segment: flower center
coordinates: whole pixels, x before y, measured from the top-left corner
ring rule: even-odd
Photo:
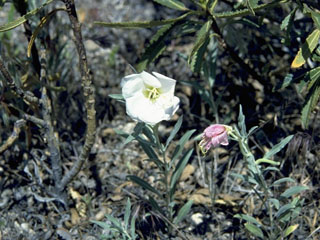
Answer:
[[[161,94],[161,90],[160,88],[156,88],[152,86],[146,86],[146,87],[143,91],[144,96],[149,99],[149,100],[154,101],[158,98],[159,98],[160,94]]]

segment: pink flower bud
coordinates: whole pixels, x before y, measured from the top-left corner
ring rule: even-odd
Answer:
[[[212,125],[211,125],[205,129],[203,134],[202,139],[199,144],[201,151],[205,154],[210,148],[218,146],[219,144],[223,145],[227,145],[229,144],[228,139],[228,131],[231,130],[231,127],[219,124],[214,124]]]

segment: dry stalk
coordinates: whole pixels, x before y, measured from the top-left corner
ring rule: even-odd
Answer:
[[[83,42],[81,30],[81,25],[78,19],[75,5],[73,0],[61,0],[65,4],[70,21],[74,36],[74,40],[79,57],[79,64],[82,82],[83,92],[85,100],[85,105],[87,112],[87,129],[85,138],[85,142],[80,155],[70,170],[70,171],[65,174],[61,182],[60,189],[64,189],[69,182],[76,176],[85,162],[87,160],[95,140],[96,126],[96,121],[95,98],[94,87],[92,83],[92,77],[89,70],[87,62],[86,51]]]

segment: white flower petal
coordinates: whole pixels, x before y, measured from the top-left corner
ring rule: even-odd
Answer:
[[[143,82],[139,74],[132,74],[134,75],[130,75],[122,79],[121,86],[122,84],[122,94],[124,98],[128,98],[131,97],[138,92],[143,88]]]
[[[134,80],[137,78],[140,78],[140,74],[132,74],[127,76],[126,76],[121,79],[121,83],[120,86],[123,87],[126,82]]]
[[[126,105],[127,113],[133,120],[138,121],[144,122],[148,124],[154,125],[159,122],[167,119],[164,109],[159,106],[155,103],[153,103],[148,99],[143,96],[140,96],[136,95],[136,96],[126,99]]]
[[[175,80],[162,75],[158,73],[152,73],[156,76],[154,76],[146,72],[143,72],[139,74],[133,74],[123,78],[122,81],[122,93],[125,99],[126,103],[126,109],[127,113],[133,120],[148,123],[146,124],[154,125],[158,123],[163,120],[169,120],[175,113],[179,107],[180,99],[174,96],[174,90],[176,82]],[[144,94],[145,88],[150,86],[156,88],[160,88],[157,96],[153,98],[148,97]]]
[[[163,92],[168,92],[168,91],[173,93],[174,91],[175,86],[176,82],[177,81],[173,79],[165,76],[156,72],[152,72],[153,75],[157,77],[157,78],[161,83],[161,88]]]
[[[150,74],[144,71],[140,73],[141,78],[142,78],[144,83],[147,85],[157,88],[160,88],[161,87],[161,83],[160,82],[157,78]]]

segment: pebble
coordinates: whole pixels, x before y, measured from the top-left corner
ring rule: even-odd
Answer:
[[[203,223],[203,217],[204,217],[202,213],[196,213],[192,215],[191,218],[192,222],[196,225],[198,225],[202,223]]]

